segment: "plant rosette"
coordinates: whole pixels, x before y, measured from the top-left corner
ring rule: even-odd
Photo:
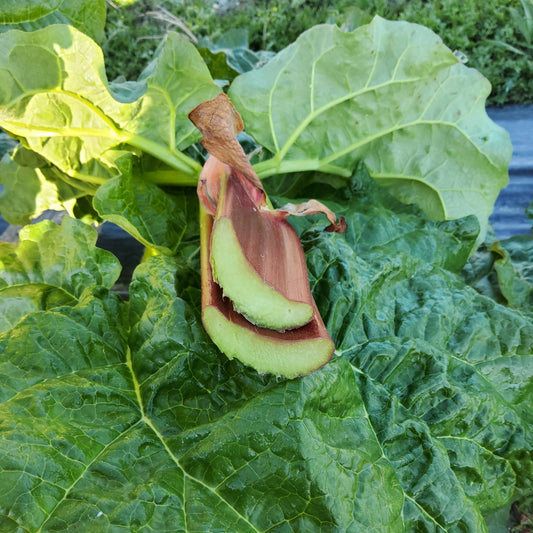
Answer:
[[[114,256],[95,247],[96,231],[81,221],[67,215],[60,226],[45,221],[22,228],[19,244],[0,244],[0,531],[276,531],[485,532],[493,511],[505,508],[515,495],[531,493],[533,475],[531,390],[533,334],[529,271],[524,267],[531,243],[515,241],[473,255],[483,237],[495,198],[505,184],[511,149],[507,134],[490,121],[483,108],[490,84],[477,72],[460,63],[435,34],[419,25],[376,19],[348,34],[329,24],[312,28],[262,67],[237,76],[226,91],[245,125],[253,172],[269,197],[248,178],[234,180],[238,166],[221,158],[220,182],[200,192],[214,211],[200,210],[196,189],[201,175],[209,170],[197,141],[203,135],[188,118],[190,111],[222,93],[194,45],[170,33],[136,82],[107,82],[101,49],[73,26],[52,25],[34,32],[10,31],[0,34],[0,127],[19,143],[2,161],[0,210],[6,220],[25,225],[46,209],[64,207],[76,218],[114,221],[155,252],[135,269],[126,302],[111,290],[121,268]],[[262,373],[220,352],[202,326],[202,274],[212,268],[210,223],[223,216],[241,231],[233,201],[271,202],[265,213],[308,202],[311,197],[347,221],[344,233],[326,232],[324,216],[291,217],[291,258],[298,258],[298,279],[304,275],[324,329],[317,336],[336,347],[332,357],[289,379],[275,375],[292,372],[294,367]],[[498,280],[501,297],[497,301],[464,282],[468,277],[480,289]],[[303,317],[287,334],[309,326]],[[228,246],[228,229],[222,231],[222,247]]]

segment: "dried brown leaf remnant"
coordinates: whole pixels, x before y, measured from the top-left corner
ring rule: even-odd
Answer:
[[[211,215],[215,216],[218,195],[220,190],[220,178],[222,171],[216,168],[219,163],[210,160],[215,158],[237,171],[235,174],[241,182],[258,208],[267,208],[266,196],[261,182],[237,139],[237,135],[245,128],[241,117],[227,96],[222,92],[213,99],[198,105],[188,114],[189,118],[201,132],[203,136],[202,144],[211,155],[202,172],[198,186],[198,195],[203,206]],[[313,214],[325,214],[330,222],[329,226],[324,230],[342,233],[346,228],[346,221],[341,217],[338,221],[335,214],[323,204],[315,200],[310,200],[301,204],[288,204],[275,211],[285,216],[307,216]]]
[[[190,119],[203,135],[201,142],[209,153],[223,163],[243,174],[256,189],[255,193],[250,191],[255,197],[263,201],[265,197],[263,187],[260,181],[237,138],[237,134],[242,131],[244,127],[241,117],[229,99],[223,92],[216,97],[197,106],[188,115]]]

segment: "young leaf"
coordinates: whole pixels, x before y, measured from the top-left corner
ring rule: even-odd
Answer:
[[[103,219],[114,223],[122,228],[146,246],[154,248],[162,253],[170,254],[174,253],[180,242],[187,225],[186,212],[179,209],[171,196],[154,184],[143,179],[132,172],[111,179],[97,190],[93,200],[94,208]]]
[[[434,33],[424,27],[404,22],[391,22],[377,17],[369,24],[346,34],[334,26],[321,25],[310,29],[263,67],[239,76],[230,87],[229,95],[243,118],[247,132],[272,153],[274,157],[255,165],[259,177],[285,172],[316,169],[349,177],[357,161],[364,161],[372,176],[404,202],[417,203],[431,219],[451,219],[473,214],[478,217],[482,229],[481,242],[498,192],[506,184],[511,148],[508,134],[489,119],[484,111],[484,103],[490,89],[489,83],[478,72],[463,66]]]

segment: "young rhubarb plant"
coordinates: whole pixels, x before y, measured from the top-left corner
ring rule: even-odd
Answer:
[[[268,372],[291,378],[311,372],[324,364],[331,358],[334,346],[319,314],[311,293],[305,259],[298,235],[286,219],[289,214],[305,214],[324,212],[333,223],[326,229],[341,232],[345,229],[344,220],[336,221],[336,215],[317,201],[275,209],[270,206],[263,188],[236,137],[243,128],[242,120],[227,96],[222,94],[196,107],[188,116],[204,135],[203,144],[211,155],[204,167],[198,187],[198,195],[203,207],[201,223],[202,277],[202,317],[206,330],[217,345],[230,358],[235,357],[261,372]]]

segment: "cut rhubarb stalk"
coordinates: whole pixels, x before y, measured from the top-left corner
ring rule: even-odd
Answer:
[[[231,300],[236,310],[256,325],[278,330],[287,330],[303,326],[313,318],[313,300],[310,289],[305,258],[298,236],[283,214],[256,205],[247,193],[238,170],[228,168],[221,176],[218,205],[211,239],[211,265],[214,278],[223,290],[223,294]]]
[[[201,241],[202,283],[202,318],[205,329],[213,341],[230,359],[236,358],[246,365],[250,366],[260,373],[270,373],[288,378],[309,374],[329,361],[334,351],[334,345],[317,310],[315,303],[312,299],[313,319],[303,327],[285,332],[255,326],[234,309],[233,302],[223,295],[221,287],[214,281],[210,261],[210,240],[213,224],[213,218],[201,207]]]

